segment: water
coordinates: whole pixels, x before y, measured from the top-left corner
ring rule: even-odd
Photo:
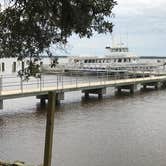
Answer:
[[[105,97],[101,101],[94,96],[91,96],[89,100],[84,99],[82,94],[79,92],[65,93],[65,101],[60,105],[56,107],[54,135],[53,154],[52,162],[54,166],[123,166],[165,166],[166,160],[166,110],[166,90],[139,92],[134,95],[122,94],[121,96],[115,95],[112,89],[109,89]],[[33,97],[16,99],[4,101],[4,110],[0,110],[0,159],[13,161],[18,159],[33,164],[41,164],[43,160],[46,114],[47,104],[45,108],[41,107],[38,100]]]

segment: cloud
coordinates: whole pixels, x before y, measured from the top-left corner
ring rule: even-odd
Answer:
[[[149,33],[153,32],[158,33],[165,33],[166,31],[166,23],[162,20],[165,20],[166,18],[166,9],[165,11],[166,1],[164,0],[153,1],[147,0],[125,0],[127,1],[122,0],[118,0],[118,4],[120,4],[115,8],[114,12],[116,16],[113,22],[115,23],[116,27],[120,26],[125,27],[127,27],[130,32],[131,30],[131,33]]]
[[[115,18],[112,20],[115,26],[114,29],[114,35],[119,41],[120,35],[123,42],[128,42],[130,47],[132,51],[141,56],[149,56],[153,55],[158,56],[165,56],[165,52],[166,32],[166,9],[165,11],[166,1],[164,0],[118,0],[118,4],[113,11],[115,14]],[[91,39],[85,39],[81,40],[77,38],[70,40],[73,47],[71,54],[75,53],[80,54],[105,55],[105,49],[104,49],[106,45],[111,44],[111,35],[96,35]]]

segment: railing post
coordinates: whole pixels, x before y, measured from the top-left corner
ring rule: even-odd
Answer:
[[[20,82],[20,89],[22,93],[23,91],[23,80],[21,75]]]
[[[39,84],[40,90],[41,92],[42,88],[42,75],[40,75],[40,76],[39,80],[40,78],[39,82],[40,86]]]
[[[108,80],[108,68],[107,70],[107,82]]]
[[[77,79],[77,75],[76,78],[76,89],[77,87],[77,83],[78,85]]]
[[[62,90],[64,86],[63,79],[64,81],[63,76],[62,74],[62,76]]]
[[[0,78],[0,94],[2,94],[3,86],[3,75],[1,75]]]
[[[57,90],[58,88],[58,73],[57,75]]]

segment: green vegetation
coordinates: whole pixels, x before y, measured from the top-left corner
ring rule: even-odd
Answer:
[[[18,57],[18,60],[22,60],[27,57],[31,58],[29,64],[36,64],[36,60],[38,60],[40,55],[45,52],[48,56],[52,56],[52,52],[50,50],[51,45],[61,46],[67,44],[67,38],[74,33],[81,37],[86,37],[90,38],[94,32],[103,33],[112,32],[113,25],[109,18],[113,16],[112,9],[117,4],[115,0],[9,0],[7,7],[3,10],[3,6],[0,12],[0,57]],[[23,70],[22,75],[25,75],[26,74]],[[30,70],[34,68],[33,66]]]

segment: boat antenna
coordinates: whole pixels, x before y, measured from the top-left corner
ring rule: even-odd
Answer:
[[[120,29],[120,34],[119,38],[120,42],[119,45],[120,43],[120,47],[122,47],[122,40],[121,31]]]
[[[126,40],[127,44],[127,48],[129,46],[128,35],[128,30],[127,32],[127,42]]]
[[[114,37],[113,33],[111,33],[112,42],[111,43],[113,48],[115,43],[114,42]]]

